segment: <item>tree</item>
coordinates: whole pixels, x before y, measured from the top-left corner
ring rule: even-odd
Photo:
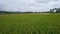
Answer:
[[[50,9],[51,14],[52,13],[52,9]]]
[[[51,14],[52,13],[57,12],[55,13],[60,13],[60,8],[52,8],[54,9],[50,9]]]
[[[60,8],[56,8],[56,13],[60,13]]]

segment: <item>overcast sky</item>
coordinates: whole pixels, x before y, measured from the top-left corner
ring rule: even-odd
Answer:
[[[46,11],[52,8],[60,7],[60,0],[0,0],[0,10],[11,11]]]

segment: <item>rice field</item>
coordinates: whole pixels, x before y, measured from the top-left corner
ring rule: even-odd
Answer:
[[[1,15],[0,16],[0,34],[60,34],[60,14],[58,13],[53,14],[45,13],[43,14],[15,14],[7,15],[9,14]]]

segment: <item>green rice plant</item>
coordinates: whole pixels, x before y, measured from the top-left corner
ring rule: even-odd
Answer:
[[[50,14],[44,13],[42,14],[15,14],[7,15],[9,14],[4,15],[0,15],[0,34],[60,34],[60,14],[58,13]]]

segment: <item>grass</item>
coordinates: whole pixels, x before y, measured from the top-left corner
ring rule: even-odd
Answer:
[[[60,14],[56,13],[58,14],[18,14],[4,15],[0,15],[0,34],[60,34]]]

